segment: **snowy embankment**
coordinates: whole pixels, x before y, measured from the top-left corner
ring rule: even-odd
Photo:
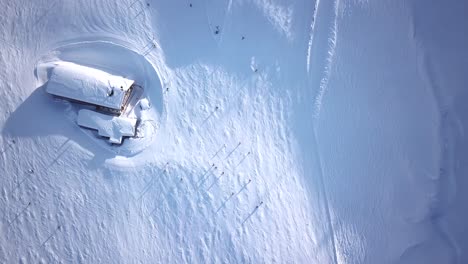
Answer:
[[[0,171],[0,262],[129,263],[455,263],[463,263],[464,236],[456,234],[463,228],[462,195],[454,190],[457,175],[463,175],[463,147],[464,116],[462,66],[467,64],[466,56],[458,60],[457,67],[451,66],[430,36],[432,24],[419,8],[432,5],[425,3],[318,1],[170,1],[39,1],[5,2],[0,12],[1,48],[0,52],[1,114]],[[44,90],[48,66],[55,61],[66,61],[92,67],[134,80],[142,86],[150,107],[140,113],[145,121],[140,127],[142,137],[125,141],[122,147],[111,146],[76,125],[76,108],[72,104],[52,99]],[[438,34],[455,43],[459,37],[440,30]],[[453,28],[463,28],[454,18],[445,21]],[[452,3],[444,8],[463,10]],[[453,15],[463,21],[463,11]]]

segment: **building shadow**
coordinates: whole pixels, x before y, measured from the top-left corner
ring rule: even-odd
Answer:
[[[94,154],[93,163],[101,163],[110,158],[115,157],[114,153],[99,147],[86,135],[80,131],[81,128],[66,115],[72,112],[70,103],[56,99],[45,91],[45,85],[42,85],[32,92],[28,98],[13,112],[9,116],[1,132],[4,137],[11,140],[16,139],[19,141],[24,138],[38,139],[58,135],[73,141],[85,149]]]
[[[42,137],[50,135],[62,135],[67,133],[69,122],[63,114],[65,107],[65,103],[55,102],[52,96],[48,95],[45,91],[45,84],[35,90],[8,118],[2,131],[2,135],[9,137],[26,137],[33,138]]]

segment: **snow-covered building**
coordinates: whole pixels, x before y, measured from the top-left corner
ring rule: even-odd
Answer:
[[[50,94],[70,100],[89,104],[97,106],[101,110],[115,114],[119,114],[126,108],[134,85],[134,81],[120,76],[113,75],[103,71],[69,62],[62,62],[53,68],[45,90]]]
[[[99,135],[104,137],[108,137],[110,142],[116,144],[121,144],[124,136],[130,137],[135,136],[136,119],[124,117],[112,116],[108,115],[85,109],[81,109],[78,114],[77,122],[80,126],[92,129],[97,130]]]

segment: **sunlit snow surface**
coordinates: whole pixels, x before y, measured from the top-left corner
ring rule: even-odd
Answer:
[[[248,0],[234,1],[120,1],[108,0],[48,1],[1,1],[0,14],[0,110],[0,263],[467,263],[468,257],[466,202],[467,143],[464,130],[467,125],[468,41],[465,32],[467,5],[461,1],[337,1]],[[132,79],[143,86],[149,109],[135,108],[143,118],[136,138],[126,140],[121,147],[113,146],[76,125],[77,106],[51,97],[44,90],[49,62],[68,61]]]

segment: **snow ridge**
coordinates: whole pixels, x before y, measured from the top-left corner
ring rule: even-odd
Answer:
[[[460,249],[451,233],[448,231],[439,223],[436,220],[445,214],[456,194],[456,181],[454,173],[454,145],[453,138],[455,138],[456,124],[457,118],[453,112],[449,103],[445,102],[447,99],[439,92],[440,86],[437,77],[437,73],[434,69],[434,65],[431,61],[431,57],[424,51],[424,47],[421,47],[418,52],[419,68],[421,75],[432,95],[433,99],[439,110],[439,134],[440,140],[439,169],[439,174],[431,177],[431,180],[438,182],[438,187],[429,212],[426,217],[430,219],[439,235],[455,254],[456,258],[455,263],[460,263]],[[417,219],[422,222],[425,219]]]
[[[314,116],[316,119],[319,117],[323,99],[325,93],[327,88],[329,79],[331,72],[331,67],[333,63],[335,55],[335,50],[337,41],[338,29],[337,24],[339,8],[340,4],[340,0],[336,0],[334,3],[334,16],[333,23],[328,41],[328,48],[326,62],[324,71],[322,79],[321,79],[317,95],[316,94],[314,105],[315,105]]]
[[[310,63],[312,51],[313,44],[315,33],[316,22],[318,14],[318,7],[320,3],[320,0],[317,0],[315,3],[314,10],[310,27],[310,32],[308,45],[307,52],[306,60],[307,73],[311,72],[310,71]]]

